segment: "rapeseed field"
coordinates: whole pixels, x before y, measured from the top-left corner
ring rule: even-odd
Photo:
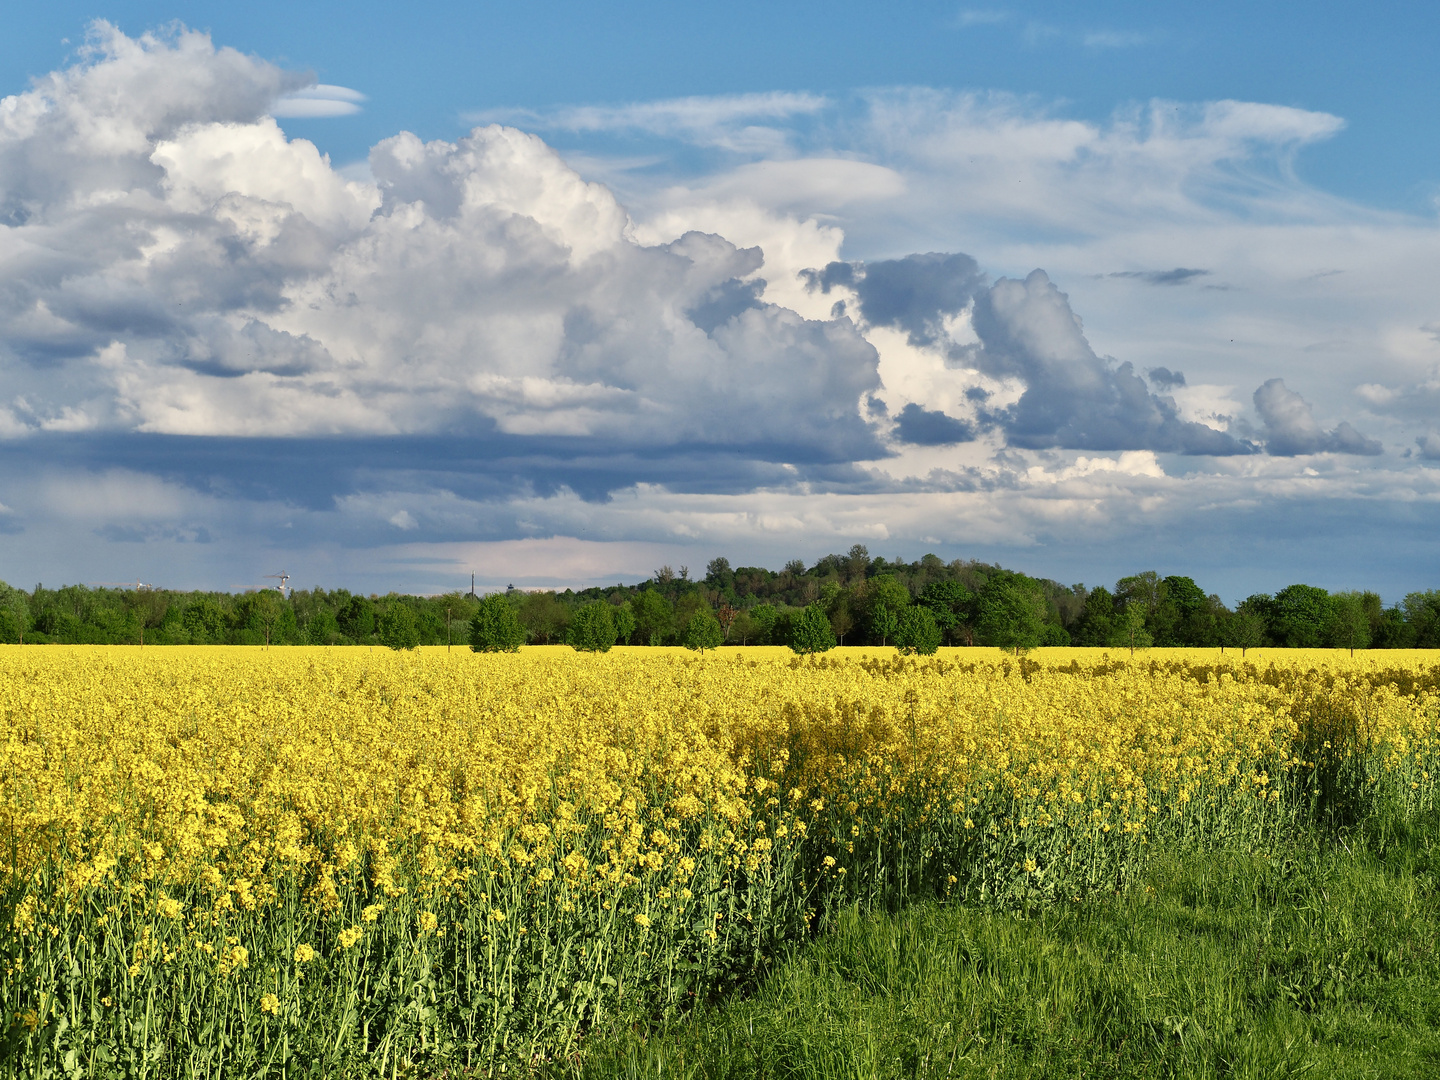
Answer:
[[[666,1016],[753,980],[769,961],[847,913],[931,898],[998,907],[1074,904],[1124,891],[1161,850],[1263,852],[1299,826],[1348,824],[1376,811],[1409,816],[1435,809],[1440,756],[1440,671],[1430,654],[1329,652],[1041,649],[1019,658],[979,648],[908,659],[878,648],[799,658],[781,649],[616,649],[606,655],[530,647],[517,654],[306,648],[0,647],[0,937],[4,1054],[20,1075],[218,1076],[498,1066],[573,1057],[590,1031],[616,1015]]]

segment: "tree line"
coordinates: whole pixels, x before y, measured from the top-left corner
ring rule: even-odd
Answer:
[[[442,644],[511,648],[523,644],[569,644],[590,650],[629,645],[787,645],[805,653],[838,644],[892,646],[926,654],[941,645],[979,645],[1015,649],[1068,644],[1135,649],[1153,646],[1227,647],[1440,648],[1440,591],[1414,592],[1387,609],[1374,592],[1337,592],[1302,584],[1248,597],[1231,609],[1188,577],[1148,571],[1122,578],[1111,587],[1070,586],[973,560],[944,561],[931,554],[915,562],[872,557],[862,544],[843,555],[828,555],[809,566],[797,559],[776,572],[762,567],[733,567],[723,556],[710,560],[702,577],[664,565],[639,584],[571,590],[430,596],[354,594],[341,588],[239,593],[72,586],[26,591],[0,583],[0,640],[6,643],[364,645],[404,648]]]

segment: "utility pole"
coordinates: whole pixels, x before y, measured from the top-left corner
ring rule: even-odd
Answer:
[[[451,608],[447,605],[447,618],[446,622],[447,630],[447,655],[450,651],[451,647]]]

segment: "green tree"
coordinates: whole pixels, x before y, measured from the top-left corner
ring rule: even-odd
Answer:
[[[350,596],[337,613],[337,620],[343,633],[355,643],[362,643],[369,639],[374,632],[375,624],[375,614],[373,602],[362,596]]]
[[[630,639],[637,644],[656,646],[663,645],[673,632],[674,611],[669,601],[658,589],[643,589],[630,602],[635,625]]]
[[[408,605],[398,601],[390,603],[377,620],[377,634],[382,644],[394,650],[413,650],[419,645],[420,637],[416,616]]]
[[[1377,648],[1396,649],[1414,648],[1416,640],[1415,627],[1406,619],[1403,607],[1398,605],[1381,611],[1378,618],[1372,622],[1372,646]]]
[[[24,645],[24,635],[31,625],[30,597],[22,590],[11,587],[0,581],[0,620],[4,621],[3,634],[6,640],[13,638],[20,644]]]
[[[981,589],[977,602],[977,632],[986,644],[1017,652],[1037,647],[1043,640],[1046,612],[1044,598],[1038,584],[1020,575],[995,575]]]
[[[872,643],[889,644],[898,629],[900,613],[911,605],[911,595],[903,583],[890,574],[882,574],[870,580],[865,587],[866,620],[868,632]]]
[[[1222,640],[1228,646],[1242,648],[1242,658],[1249,648],[1262,646],[1266,640],[1266,622],[1259,613],[1243,605],[1226,620],[1222,628]]]
[[[1324,635],[1331,647],[1348,648],[1352,657],[1356,648],[1364,649],[1369,646],[1371,637],[1371,622],[1364,593],[1352,591],[1331,594]]]
[[[1408,625],[1413,635],[1413,648],[1440,648],[1440,591],[1417,592],[1406,595],[1401,605]]]
[[[614,607],[613,615],[617,632],[617,642],[628,643],[637,626],[631,602],[626,601]]]
[[[520,623],[528,633],[529,640],[539,644],[547,644],[562,641],[571,618],[571,609],[561,602],[553,591],[528,593],[521,603],[517,616]]]
[[[900,652],[908,654],[934,655],[942,641],[942,632],[930,608],[920,605],[914,605],[902,610],[895,636],[896,645]]]
[[[1330,608],[1329,593],[1324,589],[1302,584],[1294,584],[1283,589],[1275,595],[1272,606],[1271,633],[1279,645],[1289,648],[1315,648],[1323,645]]]
[[[850,582],[863,582],[866,578],[871,561],[867,547],[862,544],[855,544],[850,549],[843,563],[843,571]]]
[[[1114,620],[1115,614],[1113,594],[1101,585],[1087,593],[1084,612],[1077,624],[1074,636],[1076,644],[1084,646],[1102,646],[1109,645],[1114,634]]]
[[[928,608],[945,638],[952,644],[957,644],[962,638],[973,639],[973,635],[967,633],[975,598],[974,594],[958,581],[932,581],[922,592],[919,602]]]
[[[1114,593],[1117,608],[1127,607],[1133,604],[1139,604],[1142,613],[1148,621],[1160,603],[1163,597],[1163,590],[1158,574],[1154,571],[1147,571],[1142,573],[1122,578],[1117,581]]]
[[[495,593],[481,599],[478,607],[470,621],[470,645],[474,652],[516,652],[527,639],[526,631],[519,621],[514,608],[503,594]]]
[[[780,623],[780,615],[778,609],[770,604],[761,604],[750,610],[750,615],[755,625],[755,639],[757,644],[779,645],[788,643],[778,639],[777,628]]]
[[[181,618],[182,626],[194,644],[206,644],[223,642],[229,621],[226,611],[217,601],[209,597],[204,597],[186,607]]]
[[[237,605],[237,622],[251,634],[249,641],[254,644],[255,637],[263,635],[263,643],[268,649],[286,606],[276,590],[266,589],[242,596]],[[146,621],[140,620],[141,639],[143,643],[143,629]]]
[[[567,633],[567,642],[578,651],[607,652],[615,645],[617,634],[612,605],[602,601],[594,601],[581,606],[575,613]]]
[[[707,613],[711,610],[700,591],[696,589],[682,593],[677,597],[674,608],[672,640],[683,645],[685,632],[691,619],[703,611]]]
[[[311,645],[327,645],[334,644],[341,635],[339,624],[333,612],[325,608],[316,611],[310,618],[305,628],[305,637]]]
[[[686,626],[683,643],[686,648],[699,651],[703,654],[704,650],[718,648],[724,639],[724,634],[717,619],[709,610],[702,610],[693,615]]]
[[[1137,649],[1148,648],[1154,640],[1146,627],[1145,613],[1143,607],[1137,603],[1126,604],[1115,624],[1113,643],[1130,649],[1132,656]]]
[[[750,610],[742,610],[738,611],[729,629],[727,641],[733,636],[742,646],[751,644],[759,632],[759,627]]]
[[[707,570],[705,582],[713,588],[722,591],[733,590],[735,576],[726,557],[716,557],[707,563]]]
[[[1160,581],[1160,599],[1150,625],[1155,643],[1162,646],[1202,646],[1210,644],[1213,636],[1214,620],[1209,598],[1190,577],[1171,575]]]
[[[836,645],[835,636],[829,620],[822,606],[817,603],[806,607],[792,622],[789,646],[794,652],[804,654],[827,651]]]

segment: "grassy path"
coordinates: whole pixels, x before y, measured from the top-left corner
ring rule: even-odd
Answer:
[[[581,1073],[587,1077],[685,1078],[1060,1077],[1440,1077],[1440,819],[1379,825],[1339,842],[1314,836],[1270,857],[1215,854],[1163,862],[1130,894],[1095,904],[1019,914],[926,903],[890,916],[844,917],[830,934],[773,971],[752,997],[702,1011],[661,1031],[635,1025],[592,1043]]]

